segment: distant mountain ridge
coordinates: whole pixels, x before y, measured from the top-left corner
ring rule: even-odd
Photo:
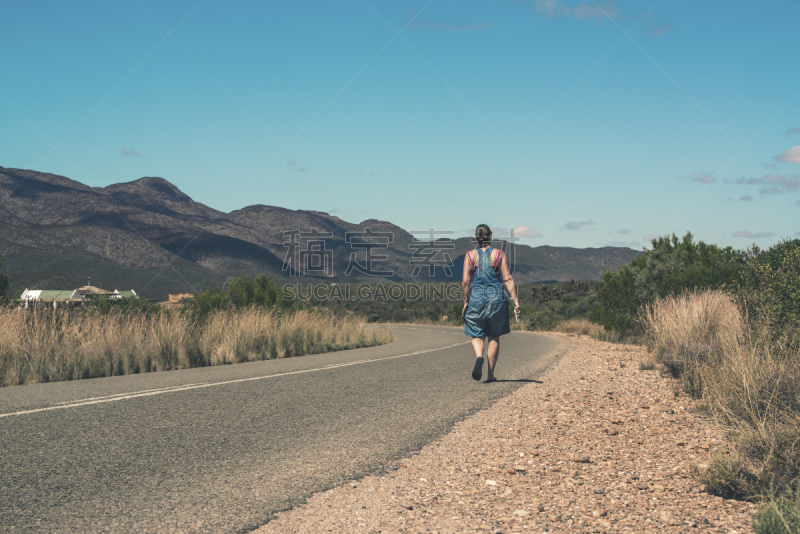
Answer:
[[[392,281],[430,280],[412,276],[413,235],[387,221],[368,220],[355,224],[325,213],[257,204],[226,213],[196,202],[164,178],[148,177],[96,189],[63,176],[33,171],[0,167],[0,252],[15,290],[31,287],[51,289],[83,285],[89,275],[101,287],[135,290],[147,296],[164,298],[167,292],[196,292],[221,283],[233,276],[265,272],[280,280],[292,274],[285,267],[287,231],[316,231],[326,233],[324,241],[329,270],[303,281],[343,281],[352,253],[367,254],[363,249],[345,240],[347,233],[387,232],[393,239],[373,251],[382,258],[379,269],[393,272]],[[599,278],[605,268],[615,268],[632,260],[640,252],[620,247],[581,249],[562,247],[515,245],[515,279],[522,282]],[[460,279],[464,251],[475,246],[466,238],[453,239],[451,277],[438,267],[432,280]],[[379,281],[371,277],[352,277],[348,280]]]

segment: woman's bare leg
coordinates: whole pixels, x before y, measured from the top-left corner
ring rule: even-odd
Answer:
[[[472,373],[472,378],[477,381],[481,380],[482,370],[484,360],[482,356],[484,347],[484,338],[472,338],[472,346],[474,350],[476,357]]]
[[[488,346],[488,374],[487,379],[492,380],[494,377],[494,371],[497,360],[499,356],[499,338],[495,337],[494,339],[490,337]]]
[[[484,339],[482,338],[476,337],[472,339],[472,346],[474,350],[476,358],[483,356],[484,346]]]

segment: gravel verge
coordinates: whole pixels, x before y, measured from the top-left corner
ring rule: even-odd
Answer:
[[[690,472],[707,467],[711,452],[726,445],[721,430],[695,411],[695,402],[685,394],[675,395],[675,382],[657,371],[642,371],[639,364],[647,358],[644,347],[606,343],[586,337],[571,338],[568,351],[534,383],[525,386],[490,407],[456,424],[450,433],[401,462],[396,470],[381,476],[369,476],[311,497],[306,504],[276,515],[274,520],[255,531],[261,533],[363,532],[368,533],[455,532],[669,532],[750,533],[755,505],[708,495]],[[502,379],[502,356],[498,366],[498,377]]]

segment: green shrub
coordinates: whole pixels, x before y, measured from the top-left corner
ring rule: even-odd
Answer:
[[[755,500],[760,494],[757,477],[752,474],[743,458],[736,454],[717,453],[713,458],[710,467],[700,474],[699,479],[706,486],[709,493],[728,499],[747,500]]]
[[[573,281],[567,282],[561,282],[553,284],[519,284],[518,289],[523,316],[527,321],[527,328],[531,330],[552,330],[562,323],[587,318],[589,312],[596,300],[597,281]]]
[[[638,321],[638,315],[642,307],[664,297],[695,289],[720,288],[736,283],[740,278],[746,254],[731,247],[722,248],[701,241],[694,243],[692,233],[687,233],[680,241],[676,235],[651,240],[652,249],[637,257],[626,266],[621,267],[615,271],[607,270],[598,286],[596,303],[589,314],[590,319],[603,325],[606,330],[614,330],[624,335],[641,333],[641,326]]]
[[[304,301],[310,306],[328,310],[337,314],[357,314],[367,318],[371,322],[441,322],[446,315],[446,322],[451,325],[463,324],[461,317],[463,300],[460,283],[409,283],[377,282],[372,284],[340,285],[341,292],[337,294],[330,288],[319,296],[305,290],[298,291]]]
[[[203,317],[215,310],[222,310],[241,309],[252,306],[270,309],[292,307],[295,303],[283,298],[283,289],[277,287],[270,277],[264,274],[257,274],[255,278],[245,275],[227,282],[224,287],[216,287],[199,294],[192,299],[191,310],[196,314]]]
[[[800,329],[800,239],[782,241],[765,252],[756,248],[749,250],[749,258],[738,286],[738,290],[745,312],[754,324],[766,326],[771,334],[772,340],[788,347],[796,343]]]
[[[768,505],[760,509],[754,517],[753,522],[753,528],[756,534],[792,534],[800,532],[800,494],[797,494],[794,499],[788,499],[782,498],[772,499]]]
[[[87,308],[101,314],[129,314],[138,315],[142,314],[147,315],[158,314],[164,310],[159,303],[142,297],[125,297],[121,299],[110,299],[105,295],[98,295]]]

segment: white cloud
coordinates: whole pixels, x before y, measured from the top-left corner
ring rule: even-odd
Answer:
[[[777,161],[787,163],[800,163],[800,145],[789,148],[781,155],[773,157]]]
[[[692,177],[692,181],[700,183],[706,184],[714,182],[717,179],[709,173],[705,172],[701,172]]]
[[[537,238],[544,237],[539,232],[527,226],[514,227],[513,231],[515,236],[520,237]]]
[[[604,2],[596,3],[582,3],[572,8],[572,13],[577,19],[584,20],[592,18],[603,19],[607,18],[612,19],[617,18],[619,14],[618,9],[614,2]]]
[[[535,0],[533,4],[535,10],[550,17],[557,16],[566,16],[569,12],[569,7],[563,2],[559,0]]]
[[[736,184],[757,185],[761,186],[760,194],[781,194],[796,191],[800,185],[800,174],[786,176],[773,174],[767,174],[759,178],[740,178],[736,180]]]
[[[142,154],[137,151],[137,150],[130,148],[121,148],[122,155],[125,157],[142,157]]]
[[[534,0],[533,5],[534,10],[548,17],[565,16],[573,17],[579,20],[585,20],[594,19],[600,22],[610,19],[615,19],[619,18],[619,10],[615,1],[597,2],[584,2],[573,6],[562,0]]]
[[[567,230],[580,230],[587,226],[594,226],[595,222],[591,220],[586,221],[571,221],[567,223],[561,228]]]
[[[626,228],[625,229],[621,229],[616,231],[617,232],[615,233],[622,234],[626,235],[630,233],[630,230]]]
[[[570,18],[582,21],[593,20],[597,25],[610,21],[635,19],[640,21],[642,28],[646,27],[649,34],[655,37],[659,37],[669,33],[674,29],[673,24],[658,13],[651,10],[646,13],[637,9],[623,11],[617,4],[617,0],[598,1],[594,0],[585,1],[575,0],[532,0],[533,11],[544,17],[553,18],[559,17]]]
[[[738,199],[741,201],[752,201],[754,200],[752,196],[748,195],[745,195],[741,197]]]
[[[763,238],[774,237],[776,234],[772,232],[754,232],[756,233],[744,230],[739,231],[734,231],[733,234],[734,237],[751,238]]]

